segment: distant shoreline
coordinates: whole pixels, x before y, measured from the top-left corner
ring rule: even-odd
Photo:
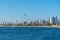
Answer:
[[[60,28],[60,26],[6,26],[0,25],[0,27],[42,27],[53,28]]]

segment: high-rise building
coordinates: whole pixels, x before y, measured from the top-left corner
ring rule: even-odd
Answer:
[[[60,17],[58,15],[57,17],[57,22],[59,25],[60,21]]]
[[[16,24],[18,24],[18,20],[16,20]]]
[[[56,15],[55,20],[56,25],[58,22],[58,17]]]
[[[50,17],[49,19],[49,23],[52,24],[56,24],[56,22],[54,21],[56,21],[55,17]]]

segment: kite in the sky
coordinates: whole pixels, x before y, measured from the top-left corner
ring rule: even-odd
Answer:
[[[25,16],[27,15],[25,14],[24,14]]]

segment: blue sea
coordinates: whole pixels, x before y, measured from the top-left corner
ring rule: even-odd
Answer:
[[[51,28],[47,27],[0,27],[0,40],[60,40],[60,28],[53,28],[49,27]]]

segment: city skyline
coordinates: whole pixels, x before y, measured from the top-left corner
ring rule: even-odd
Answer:
[[[54,17],[53,15],[53,17],[49,17],[48,20],[48,21],[44,19],[38,20],[34,20],[33,22],[33,20],[29,22],[25,21],[22,22],[17,20],[14,22],[0,22],[0,25],[3,26],[60,26],[60,17],[58,16]],[[24,15],[26,15],[25,13]]]
[[[2,22],[2,24],[7,23],[18,23],[16,24],[21,23],[27,22],[28,23],[32,22],[35,23],[46,22],[53,24],[55,23],[59,23],[60,25],[60,16],[52,16],[48,18],[46,19],[48,20],[44,19],[45,17],[41,19],[37,19],[29,21],[25,20],[22,21],[22,22],[18,20],[15,20],[15,22],[9,21],[0,21],[0,25]]]
[[[60,0],[0,0],[0,21],[10,21],[15,22],[17,20],[22,21],[27,20],[28,21],[32,20],[36,20],[39,19],[39,20],[43,18],[47,19],[52,16],[59,16],[60,14]],[[24,15],[25,14],[27,15]],[[28,20],[28,19],[29,19],[30,20]]]

